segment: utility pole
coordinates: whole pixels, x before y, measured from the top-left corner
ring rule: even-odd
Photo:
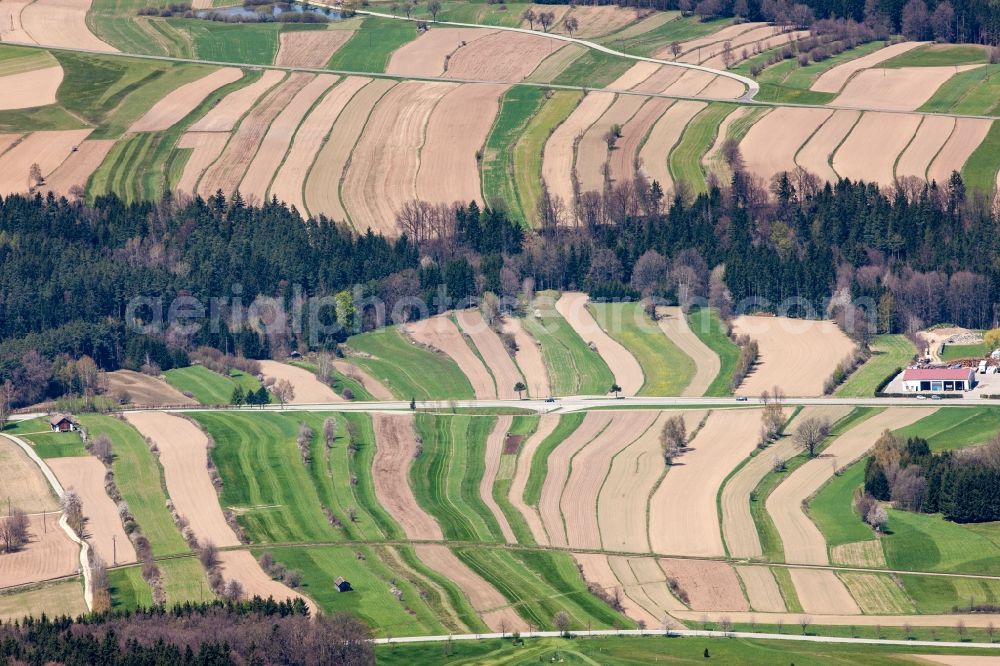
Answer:
[[[116,535],[112,535],[113,549],[113,566],[117,566],[116,557]]]

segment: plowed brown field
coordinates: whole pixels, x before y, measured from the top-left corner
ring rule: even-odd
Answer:
[[[391,415],[374,413],[372,419],[375,433],[376,447],[372,468],[376,495],[380,503],[400,525],[409,539],[424,540],[443,540],[443,533],[435,520],[419,506],[409,483],[409,469],[416,454],[417,448],[411,415]]]

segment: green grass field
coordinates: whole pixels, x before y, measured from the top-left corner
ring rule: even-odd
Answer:
[[[980,145],[970,156],[961,170],[961,174],[967,187],[989,196],[996,188],[997,176],[1000,171],[1000,122],[994,122],[984,140]]]
[[[897,334],[878,335],[871,341],[872,356],[845,381],[835,392],[836,396],[849,397],[870,397],[887,375],[897,368],[904,368],[916,356],[916,349],[905,336]]]
[[[515,180],[514,159],[514,149],[528,124],[545,103],[545,92],[539,87],[515,86],[508,90],[501,100],[500,110],[486,142],[481,163],[483,197],[492,207],[504,206],[525,223],[529,218],[521,204],[521,200]]]
[[[208,601],[212,596],[205,571],[197,557],[182,557],[158,561],[163,583],[163,588],[168,606],[177,603]]]
[[[192,414],[193,418],[212,435],[215,443],[211,455],[224,481],[219,500],[224,507],[233,507],[238,513],[238,521],[253,541],[259,543],[294,541],[324,542],[336,540],[342,536],[331,526],[322,510],[319,495],[301,458],[296,441],[300,419],[294,414],[282,414],[269,412],[247,413],[200,412]]]
[[[112,466],[118,487],[143,533],[149,540],[155,557],[190,551],[189,547],[174,523],[170,513],[166,507],[167,496],[162,486],[160,466],[141,435],[127,423],[113,417],[98,415],[84,415],[79,418],[92,439],[104,433],[111,439],[114,457]]]
[[[544,145],[555,128],[564,121],[575,108],[581,98],[580,93],[572,91],[555,91],[545,102],[540,109],[528,122],[513,147],[513,174],[514,188],[519,206],[530,226],[536,226],[538,202],[541,197],[541,171]]]
[[[328,65],[330,69],[345,71],[368,72],[384,72],[391,55],[395,50],[418,36],[415,27],[412,22],[372,17],[365,17],[360,27],[347,42],[337,50]]]
[[[992,350],[984,343],[976,344],[946,345],[940,355],[943,362],[948,362],[961,359],[974,358],[980,359],[985,358]]]
[[[395,395],[401,399],[433,400],[438,399],[470,399],[474,397],[472,386],[455,362],[449,358],[426,350],[407,341],[395,326],[383,330],[355,335],[346,340],[348,347],[370,355],[353,357],[353,361],[382,383]]]
[[[725,325],[718,317],[714,310],[707,308],[691,309],[688,315],[688,324],[691,329],[700,340],[720,357],[721,365],[719,374],[706,391],[705,396],[721,397],[732,395],[730,387],[736,364],[739,358],[740,349],[728,336]]]
[[[616,50],[633,55],[650,57],[656,52],[669,47],[672,42],[690,40],[710,34],[730,24],[732,19],[724,19],[702,22],[694,17],[677,17],[650,30],[636,34],[624,35],[630,28],[593,40]],[[672,59],[670,54],[659,54],[659,58]]]
[[[359,400],[363,401],[374,400],[372,394],[359,382],[340,373],[335,370],[331,370],[331,378],[330,385],[338,395],[342,395],[347,388],[352,391],[355,400]],[[290,364],[307,370],[315,374],[318,369],[316,365],[310,362],[301,361],[292,361]]]
[[[784,60],[769,67],[759,74],[757,79],[762,88],[756,99],[763,101],[809,103],[823,104],[832,100],[837,93],[811,92],[810,88],[817,78],[829,69],[843,63],[866,55],[884,47],[885,42],[869,42],[820,62],[814,62],[801,67],[795,59]],[[743,63],[735,70],[746,75],[749,75],[749,63]]]
[[[969,64],[985,64],[989,60],[986,48],[980,45],[946,44],[930,44],[915,48],[892,58],[880,64],[880,67],[888,68],[944,66],[953,66]]]
[[[547,475],[547,463],[548,457],[554,449],[580,426],[586,416],[582,413],[560,415],[558,425],[539,445],[530,463],[530,471],[523,495],[524,502],[530,506],[537,506],[544,481]]]
[[[530,528],[521,513],[512,505],[508,496],[519,453],[511,454],[504,453],[501,458],[500,466],[493,487],[492,496],[506,517],[516,538],[518,543],[534,544],[535,540]],[[537,415],[515,416],[508,432],[512,435],[517,435],[523,437],[525,441],[537,428],[540,419]]]
[[[891,568],[909,571],[933,571],[978,574],[996,574],[996,561],[1000,556],[1000,524],[992,524],[994,538],[990,538],[982,533],[966,526],[946,521],[938,514],[930,515],[889,509],[888,534],[882,538],[887,564]]]
[[[864,460],[850,466],[845,473],[830,480],[809,503],[809,515],[823,534],[829,547],[873,539],[874,535],[871,528],[862,521],[853,507],[853,493],[864,484]]]
[[[442,527],[445,537],[452,540],[489,542],[504,540],[499,525],[479,494],[479,486],[484,470],[485,441],[496,422],[495,418],[458,415],[450,417],[418,414],[416,418],[416,430],[422,441],[422,452],[413,463],[410,473],[411,484],[418,503],[434,517]]]
[[[282,26],[278,23],[260,23],[232,24],[196,19],[168,19],[166,23],[179,32],[187,33],[193,42],[196,55],[199,59],[211,61],[244,64],[269,65],[273,63],[278,47],[278,33]]]
[[[710,104],[689,121],[678,143],[671,151],[669,157],[669,170],[674,181],[683,181],[689,184],[695,194],[707,191],[706,174],[701,162],[702,158],[711,148],[718,133],[720,124],[736,107],[728,104]]]
[[[648,316],[639,302],[627,303],[589,303],[587,307],[604,330],[633,354],[643,370],[645,382],[637,395],[645,396],[679,396],[695,374],[695,362],[681,351]]]
[[[598,353],[593,352],[556,310],[554,305],[558,295],[554,292],[540,293],[532,309],[541,312],[540,320],[531,315],[522,320],[523,327],[540,343],[543,359],[549,374],[553,395],[575,395],[580,394],[605,395],[614,380],[612,373]]]
[[[945,82],[919,110],[929,112],[947,112],[974,115],[1000,115],[1000,65],[987,65],[956,74]]]
[[[602,88],[614,81],[633,65],[634,61],[607,53],[590,49],[572,63],[555,78],[552,83],[563,85],[582,86],[588,88]]]
[[[927,440],[933,451],[953,450],[985,443],[1000,431],[1000,409],[985,407],[963,408],[943,407],[933,414],[897,431],[896,434],[904,438],[918,436]]]
[[[79,434],[75,432],[52,432],[47,418],[40,417],[28,420],[9,422],[2,432],[24,439],[32,445],[36,453],[42,458],[72,457],[89,455]]]
[[[1000,581],[992,579],[906,575],[899,575],[897,577],[910,598],[916,603],[917,612],[926,614],[949,613],[956,607],[968,607],[980,604],[989,604],[1000,605]]]
[[[183,393],[190,394],[201,404],[212,405],[226,405],[231,403],[232,395],[237,386],[242,386],[245,391],[255,391],[259,389],[260,383],[256,378],[240,371],[236,371],[229,377],[217,373],[201,365],[192,365],[187,367],[168,370],[164,374],[166,381]]]
[[[109,589],[113,609],[118,610],[133,609],[139,607],[149,607],[153,605],[152,590],[141,576],[141,570],[138,565],[113,570],[108,573],[109,581]]]

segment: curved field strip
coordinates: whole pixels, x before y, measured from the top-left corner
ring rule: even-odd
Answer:
[[[526,79],[527,81],[545,83],[553,81],[577,60],[590,50],[580,44],[568,43],[542,61]]]
[[[818,614],[860,614],[861,610],[844,583],[837,576],[832,570],[791,568],[789,572],[798,598],[804,612]]]
[[[438,76],[444,74],[451,58],[458,50],[475,41],[498,31],[486,28],[458,28],[434,27],[394,51],[385,69],[386,73],[403,77]]]
[[[44,189],[63,196],[71,197],[71,190],[76,187],[85,188],[90,177],[105,159],[115,143],[115,140],[88,140],[81,143],[78,147],[46,180]]]
[[[612,423],[613,415],[594,412],[588,412],[580,426],[554,449],[547,459],[547,469],[538,504],[539,512],[551,545],[564,547],[568,545],[565,527],[561,510],[561,501],[565,485],[571,471],[571,460],[574,455],[602,433]]]
[[[199,120],[189,127],[189,131],[196,132],[230,132],[239,121],[254,105],[262,96],[285,78],[286,73],[279,70],[265,70],[257,80],[227,95],[214,107]]]
[[[360,231],[371,229],[392,236],[396,236],[395,215],[404,203],[416,198],[415,180],[419,166],[419,151],[424,142],[426,124],[434,108],[446,94],[454,88],[451,84],[406,81],[397,85],[382,98],[375,107],[350,157],[350,163],[343,178],[342,195],[343,203],[355,228]]]
[[[704,45],[700,49],[683,54],[681,60],[700,64],[717,69],[724,69],[724,64],[721,57],[727,43],[732,47],[734,58],[739,59],[739,53],[744,45],[761,44],[761,52],[772,48],[769,44],[773,41],[788,41],[789,34],[794,39],[796,34],[802,34],[794,32],[783,34],[778,26],[767,24],[755,24],[752,28],[741,32],[725,39],[717,39],[712,43]]]
[[[717,497],[724,480],[754,449],[757,443],[761,412],[753,409],[714,411],[676,464],[671,466],[650,501],[649,529],[652,551],[659,554],[717,557],[725,554],[717,508]]]
[[[243,550],[220,551],[219,556],[222,573],[226,580],[238,580],[242,585],[247,597],[258,596],[265,599],[270,597],[277,601],[300,599],[311,609],[315,610],[315,604],[305,596],[295,591],[266,574],[251,552]]]
[[[86,16],[91,6],[91,0],[37,0],[23,7],[20,16],[20,21],[24,31],[28,33],[33,41],[41,45],[75,49],[84,49],[107,52],[119,52],[116,48],[98,39],[89,29],[86,22]]]
[[[479,160],[489,132],[499,111],[500,101],[508,87],[504,85],[465,84],[453,89],[441,99],[428,120],[416,178],[416,197],[433,204],[450,204],[457,201],[465,203],[480,199],[482,190],[480,181]]]
[[[924,180],[931,162],[948,140],[955,128],[956,118],[943,116],[924,116],[912,140],[899,157],[895,167],[895,178],[914,177]]]
[[[581,98],[580,92],[572,91],[557,91],[543,104],[541,108],[529,122],[514,146],[513,163],[514,186],[521,209],[527,216],[528,221],[537,224],[537,210],[542,191],[543,154],[545,145],[551,135],[573,112]]]
[[[479,489],[480,496],[495,518],[507,543],[516,543],[517,540],[506,517],[493,496],[493,487],[497,478],[507,434],[510,430],[513,420],[512,416],[501,415],[497,418],[496,423],[486,440],[485,453],[485,466]]]
[[[729,563],[717,561],[661,558],[659,562],[666,575],[677,580],[681,588],[688,594],[690,607],[694,610],[713,611],[722,610],[745,611],[749,610],[749,605],[742,589],[740,581],[734,568]]]
[[[541,170],[542,180],[548,188],[551,197],[560,198],[567,207],[572,207],[575,197],[572,177],[575,159],[575,148],[579,137],[605,113],[615,100],[615,94],[591,92],[585,95],[579,104],[567,118],[552,131],[544,145]]]
[[[21,21],[21,15],[25,7],[33,2],[33,0],[6,0],[0,4],[0,41],[9,42],[36,43],[24,28]]]
[[[647,100],[629,121],[622,128],[622,135],[611,152],[609,158],[610,176],[612,180],[620,183],[633,180],[636,175],[636,165],[640,148],[653,125],[673,102],[669,99],[656,98]]]
[[[637,395],[679,395],[695,373],[695,362],[673,343],[648,316],[640,302],[625,303],[588,303],[587,309],[602,329],[625,348],[641,366],[644,382]]]
[[[773,574],[768,567],[747,565],[736,565],[735,568],[742,582],[744,590],[752,610],[762,612],[774,612],[778,613],[786,611],[786,606],[779,587]]]
[[[736,558],[759,558],[764,555],[757,527],[751,512],[751,495],[761,482],[773,469],[773,462],[777,456],[787,461],[800,451],[792,437],[783,437],[752,457],[729,478],[720,494],[721,523],[723,535],[730,556]],[[810,418],[825,418],[832,424],[850,413],[852,407],[846,406],[807,406],[798,413],[788,430],[794,431],[796,424]]]
[[[698,93],[698,96],[719,99],[738,99],[747,91],[746,87],[740,82],[728,77],[720,76],[716,76],[707,86]]]
[[[893,183],[893,166],[896,160],[909,143],[920,124],[921,116],[865,112],[861,119],[836,152],[832,159],[833,168],[841,177],[869,182],[886,184]]]
[[[344,79],[324,96],[309,113],[299,126],[287,155],[276,174],[269,190],[269,194],[294,207],[305,217],[309,214],[304,199],[304,191],[307,176],[326,137],[344,108],[358,91],[372,80],[368,78],[351,76]]]
[[[496,385],[496,396],[501,399],[514,399],[519,397],[513,386],[524,379],[500,338],[487,324],[478,310],[459,310],[454,314],[463,333],[470,338],[493,377]]]
[[[658,182],[665,192],[672,192],[674,183],[668,168],[668,155],[680,140],[686,126],[696,114],[706,107],[706,103],[680,100],[669,107],[652,128],[639,153],[639,159],[642,170],[650,182]]]
[[[0,110],[24,109],[48,105],[57,103],[57,91],[63,80],[64,74],[62,67],[57,64],[52,66],[0,76],[0,90],[3,90],[3,95],[0,99]]]
[[[506,631],[527,627],[525,623],[509,605],[504,596],[471,569],[449,549],[442,545],[416,545],[414,548],[419,559],[427,566],[456,583],[487,625],[494,631],[498,631],[502,628]]]
[[[240,184],[240,190],[243,195],[265,201],[270,184],[290,147],[292,139],[307,113],[313,108],[316,103],[339,78],[333,75],[317,75],[297,93],[274,119],[268,129]]]
[[[149,132],[166,130],[182,120],[198,107],[206,97],[219,88],[237,81],[244,75],[241,69],[228,67],[218,69],[203,77],[174,89],[158,101],[140,118],[128,128],[130,132]]]
[[[546,397],[552,395],[547,368],[546,368],[539,343],[524,328],[520,319],[513,317],[506,317],[502,328],[503,332],[513,336],[517,349],[514,356],[518,368],[523,375],[528,395],[535,398]]]
[[[564,292],[555,304],[555,308],[585,342],[595,345],[601,357],[612,371],[615,381],[626,395],[636,395],[644,385],[645,379],[642,367],[630,352],[601,328],[587,309],[586,305],[589,298],[584,292]]]
[[[410,467],[416,455],[417,445],[411,415],[393,415],[373,413],[372,418],[375,433],[376,449],[372,469],[376,496],[381,504],[402,527],[408,539],[421,540],[425,539],[436,540],[443,538],[443,533],[434,518],[420,507],[410,486]]]
[[[622,612],[628,617],[637,622],[644,622],[648,628],[657,626],[661,619],[656,617],[643,606],[632,599],[628,590],[624,590],[621,583],[609,564],[607,555],[596,553],[574,553],[573,556],[584,578],[589,584],[597,586],[613,597],[618,594]]]
[[[787,45],[794,44],[796,41],[810,37],[810,31],[802,30],[777,33],[772,29],[769,34],[764,28],[746,33],[730,42],[734,61],[738,63],[745,60],[742,55],[743,50],[751,51],[756,48],[761,53]],[[701,63],[702,65],[723,71],[727,69],[722,46],[719,46],[716,54]],[[727,79],[735,83],[739,83],[733,79]]]
[[[664,420],[676,414],[683,415],[687,428],[692,429],[704,413],[691,410],[680,412],[661,412],[656,422],[641,436],[615,455],[609,462],[607,476],[600,490],[597,505],[597,515],[602,547],[610,551],[643,553],[650,551],[648,535],[647,516],[650,494],[663,475],[665,469],[661,451],[660,436]]]
[[[721,358],[701,340],[691,329],[686,316],[680,307],[665,307],[657,307],[657,323],[660,329],[667,337],[686,357],[695,363],[694,375],[679,394],[693,397],[705,395],[707,391],[721,370]]]
[[[983,65],[964,65],[953,67],[910,67],[893,69],[885,68],[864,70],[853,77],[846,85],[841,93],[829,104],[836,107],[851,107],[875,109],[887,111],[910,111],[918,109],[930,99],[940,86],[957,73],[981,67]]]
[[[79,130],[45,131],[31,133],[10,148],[0,156],[0,195],[27,192],[29,188],[29,172],[33,164],[38,164],[44,177],[52,174],[71,154],[74,148],[90,135],[91,129]]]
[[[733,320],[733,331],[738,335],[748,335],[759,344],[759,362],[739,387],[742,394],[757,395],[776,386],[781,387],[789,396],[818,396],[823,394],[823,382],[830,376],[837,364],[853,351],[855,344],[831,321],[793,319],[785,317],[741,316]]]
[[[942,185],[948,181],[953,171],[961,171],[964,165],[971,155],[986,138],[994,121],[988,120],[965,118],[957,118],[955,130],[929,167],[927,173],[929,181],[936,181]]]
[[[547,536],[538,511],[525,501],[525,491],[532,467],[535,454],[541,444],[554,432],[560,421],[560,416],[552,414],[541,415],[537,428],[522,445],[516,461],[516,466],[509,490],[508,498],[512,505],[520,512],[528,526],[536,542],[543,545],[548,543]]]
[[[858,72],[875,66],[884,61],[924,44],[920,42],[902,42],[897,44],[890,45],[862,57],[847,61],[828,70],[819,76],[811,87],[812,91],[831,93],[836,93],[842,90],[847,82]]]
[[[49,484],[36,465],[20,447],[5,437],[0,437],[0,468],[4,481],[4,494],[10,506],[31,513],[55,511],[59,506]]]
[[[754,111],[753,107],[737,106],[720,123],[714,142],[702,158],[702,166],[705,172],[728,176],[728,168],[722,156],[722,147],[724,143],[730,136],[730,130],[735,124],[744,119]],[[727,178],[719,178],[725,182]]]
[[[606,35],[621,29],[637,21],[637,13],[635,9],[609,5],[595,5],[591,6],[575,5],[563,16],[562,21],[552,29],[556,32],[564,31],[563,24],[567,18],[572,17],[576,19],[579,24],[573,35],[583,38],[588,38]],[[547,10],[551,5],[545,5]]]
[[[632,91],[653,94],[663,92],[679,79],[686,71],[682,68],[663,65],[655,72],[643,81],[632,88]]]
[[[576,548],[601,549],[602,537],[598,522],[599,514],[598,498],[612,462],[616,455],[646,433],[657,420],[658,413],[654,411],[642,411],[613,417],[611,424],[599,435],[573,456],[570,462],[570,473],[563,489],[560,504],[569,546]]]
[[[574,168],[581,192],[596,191],[603,191],[605,182],[605,168],[610,159],[610,152],[605,136],[615,126],[620,127],[627,124],[646,100],[642,97],[633,95],[620,95],[600,118],[589,127],[577,143]]]
[[[292,384],[294,391],[293,399],[286,401],[290,404],[308,404],[340,402],[344,401],[330,387],[320,381],[314,373],[299,367],[272,360],[259,360],[262,375],[267,379],[271,379],[275,381],[286,380]]]
[[[60,514],[52,513],[44,516],[36,514],[29,516],[28,541],[20,550],[10,553],[4,553],[0,560],[0,588],[28,584],[76,574],[80,567],[80,546],[69,538],[65,531],[58,526]],[[90,541],[95,543],[95,525],[91,524],[88,531]],[[103,543],[105,538],[110,546],[110,535],[101,534],[96,541]],[[85,515],[90,515],[92,510],[84,504]],[[125,538],[126,547],[132,546]],[[110,564],[110,548],[107,560]]]
[[[933,408],[907,408],[891,407],[883,412],[865,420],[834,440],[823,452],[820,457],[812,459],[797,469],[778,485],[767,499],[766,508],[781,536],[786,562],[824,565],[829,563],[826,540],[814,523],[803,511],[802,503],[816,492],[833,475],[834,467],[844,467],[860,457],[871,447],[883,431],[901,428],[929,415],[937,410]]]
[[[128,404],[135,406],[148,407],[175,406],[192,406],[198,404],[195,400],[186,396],[160,379],[129,370],[122,369],[107,374],[107,393],[111,395],[128,394],[129,398]]]
[[[830,163],[833,153],[856,124],[861,116],[861,112],[840,110],[834,112],[799,150],[794,158],[797,165],[809,172],[816,175],[823,181],[834,183],[838,182],[838,175],[833,169]]]
[[[684,604],[673,596],[667,586],[666,577],[656,560],[652,558],[634,558],[619,556],[608,556],[608,562],[617,579],[621,582],[624,592],[637,604],[656,619],[655,626],[674,625],[671,616],[674,612],[688,608]]]
[[[769,182],[773,174],[794,170],[796,153],[832,114],[832,110],[811,108],[779,107],[764,116],[750,128],[740,145],[746,164],[747,170]]]
[[[704,71],[688,69],[675,81],[661,91],[665,94],[680,96],[694,96],[698,95],[715,80],[716,75]]]
[[[490,398],[498,396],[494,378],[482,361],[470,347],[452,320],[445,314],[405,325],[404,329],[407,334],[419,343],[451,358],[458,366],[469,380],[472,385],[477,398]]]
[[[521,197],[515,182],[513,155],[515,145],[523,135],[528,124],[545,103],[545,92],[539,88],[527,86],[509,87],[500,102],[500,107],[485,143],[479,167],[482,180],[482,199],[488,206],[496,208],[506,203],[510,213],[526,221],[530,218],[520,206]]]
[[[391,79],[376,79],[366,85],[352,97],[337,118],[313,164],[304,185],[305,206],[311,216],[323,214],[339,222],[347,222],[349,219],[341,198],[341,183],[356,144],[366,124],[373,109],[381,97],[397,83]]]
[[[278,33],[279,41],[279,47],[274,61],[274,65],[300,67],[323,68],[338,49],[353,35],[353,31],[347,30],[283,30]]]
[[[177,149],[190,151],[181,176],[175,186],[178,191],[193,194],[196,189],[197,182],[205,171],[218,157],[222,152],[229,140],[229,134],[224,132],[187,132],[181,136],[176,145]]]
[[[64,488],[75,490],[80,497],[86,522],[84,536],[94,549],[95,554],[108,564],[123,564],[135,562],[137,558],[135,550],[125,531],[115,503],[108,495],[105,489],[106,467],[97,458],[87,456],[53,458],[46,461]]]
[[[370,393],[375,400],[393,400],[395,397],[391,391],[362,368],[351,362],[342,360],[334,359],[333,364],[336,371],[353,380],[358,382],[366,390]]]
[[[918,612],[914,603],[907,595],[902,584],[895,579],[887,575],[855,572],[839,572],[839,577],[865,614],[903,614]]]
[[[139,433],[153,442],[158,450],[168,494],[178,514],[186,518],[196,537],[203,542],[207,540],[220,547],[240,545],[239,540],[227,523],[206,466],[208,458],[208,440],[204,433],[192,423],[181,417],[160,412],[128,412],[126,419]]]
[[[198,185],[198,192],[203,196],[212,196],[218,189],[229,195],[237,189],[245,174],[248,167],[256,155],[263,138],[274,119],[305,86],[315,79],[315,75],[300,73],[293,73],[283,82],[270,91],[243,119],[220,156],[206,171]]]
[[[710,104],[689,121],[680,140],[671,152],[668,160],[672,178],[676,182],[684,182],[691,186],[691,190],[696,193],[707,192],[706,174],[702,169],[702,162],[719,132],[719,127],[732,108],[727,104]]]
[[[769,25],[762,22],[749,22],[728,25],[705,36],[681,42],[681,56],[692,54],[697,57],[699,49],[703,49],[712,45],[737,38],[741,35]],[[681,61],[687,62],[682,56]]]
[[[661,67],[659,64],[646,61],[638,61],[623,74],[605,87],[613,91],[621,91],[633,89],[641,84],[654,74],[658,72]]]

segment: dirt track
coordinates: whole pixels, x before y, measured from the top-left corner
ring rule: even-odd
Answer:
[[[178,514],[186,518],[192,530],[200,542],[209,541],[220,547],[241,545],[239,540],[226,521],[218,496],[207,471],[208,445],[207,437],[197,426],[182,417],[161,412],[130,412],[125,417],[143,436],[153,440],[159,451],[159,460],[164,469],[164,476],[168,494]]]
[[[63,488],[76,490],[82,501],[83,513],[86,519],[85,536],[97,555],[109,565],[133,563],[137,559],[135,550],[124,529],[116,506],[105,490],[105,465],[96,458],[91,456],[48,458],[47,463],[55,474]]]
[[[493,377],[480,359],[472,350],[457,327],[447,315],[440,315],[405,325],[405,332],[419,343],[431,347],[452,358],[469,380],[475,392],[475,396],[480,399],[496,397],[496,388]]]
[[[0,555],[0,588],[47,580],[76,573],[80,565],[79,555],[80,547],[70,539],[63,529],[58,525],[59,513],[50,513],[43,519],[41,515],[30,516],[29,541],[20,551]]]
[[[184,118],[200,105],[206,97],[219,88],[239,80],[244,74],[239,68],[228,67],[218,69],[203,77],[174,89],[158,101],[139,119],[129,128],[129,132],[149,132],[166,130]]]
[[[719,356],[706,345],[691,329],[687,318],[680,307],[657,307],[658,326],[670,340],[686,355],[694,361],[696,368],[695,375],[681,393],[681,396],[702,396],[720,372],[721,364]]]
[[[136,406],[150,407],[171,406],[193,406],[199,404],[194,399],[188,397],[162,380],[137,372],[122,369],[106,374],[107,382],[107,394],[113,397],[124,391],[129,395],[128,404]]]
[[[345,401],[342,397],[336,394],[332,388],[320,381],[314,373],[303,368],[272,360],[259,360],[262,375],[266,378],[272,378],[276,380],[287,379],[292,385],[294,389],[294,397],[287,403],[292,404],[333,403]]]
[[[282,601],[298,598],[302,599],[312,611],[316,611],[315,605],[306,597],[267,575],[260,566],[258,562],[250,551],[241,550],[219,551],[219,557],[223,575],[227,581],[235,579],[242,584],[245,596],[249,598],[257,595],[265,599],[272,596],[275,601]]]
[[[518,394],[513,388],[516,383],[524,381],[521,374],[500,338],[486,323],[478,309],[456,310],[455,315],[462,332],[471,339],[495,379],[497,397],[501,399],[516,399]]]
[[[937,408],[919,408],[889,407],[884,411],[859,423],[836,439],[820,455],[798,468],[776,487],[767,500],[766,507],[782,539],[786,563],[828,564],[827,544],[822,534],[809,517],[803,512],[802,503],[820,489],[823,484],[833,476],[835,469],[847,466],[870,449],[883,431],[901,428],[933,413]]]
[[[502,330],[514,336],[515,342],[518,348],[515,354],[515,359],[518,367],[524,376],[528,395],[537,398],[543,398],[551,395],[551,389],[547,369],[544,363],[540,348],[535,338],[525,331],[519,319],[512,317],[507,317],[504,322]]]
[[[560,416],[552,414],[541,415],[538,426],[534,433],[524,442],[518,455],[516,469],[509,490],[509,499],[512,505],[521,513],[528,525],[535,539],[539,544],[548,545],[548,539],[537,510],[524,502],[523,495],[530,472],[532,459],[539,446],[552,432],[559,423]]]
[[[823,384],[839,362],[851,353],[855,345],[832,321],[790,319],[781,317],[742,316],[733,320],[733,330],[738,334],[747,334],[759,344],[759,362],[737,390],[740,394],[756,396],[777,386],[781,387],[788,396],[818,396],[823,394]]]
[[[418,505],[409,482],[409,470],[417,449],[411,415],[376,414],[371,414],[377,443],[372,468],[376,496],[381,504],[400,525],[409,539],[422,540],[443,540],[443,533],[434,519]]]
[[[657,419],[658,411],[642,411],[615,415],[610,425],[572,458],[571,469],[561,496],[560,506],[566,528],[568,543],[571,547],[601,549],[602,537],[598,523],[598,498],[614,456],[644,434]]]
[[[505,515],[493,496],[493,487],[499,468],[505,440],[513,421],[513,417],[508,415],[502,415],[497,418],[495,426],[487,438],[485,450],[485,466],[479,489],[480,497],[496,519],[507,543],[517,543],[516,538]]]
[[[593,343],[613,374],[616,382],[621,388],[621,393],[625,395],[635,395],[643,386],[645,379],[642,369],[635,357],[623,346],[608,335],[594,319],[586,307],[586,303],[589,298],[587,294],[579,292],[564,292],[557,301],[555,306],[558,311],[585,343]]]
[[[717,410],[712,413],[685,453],[668,470],[664,479],[651,499],[649,520],[650,540],[653,552],[660,554],[715,557],[725,555],[717,512],[716,497],[724,479],[757,445],[760,421],[760,410]]]

